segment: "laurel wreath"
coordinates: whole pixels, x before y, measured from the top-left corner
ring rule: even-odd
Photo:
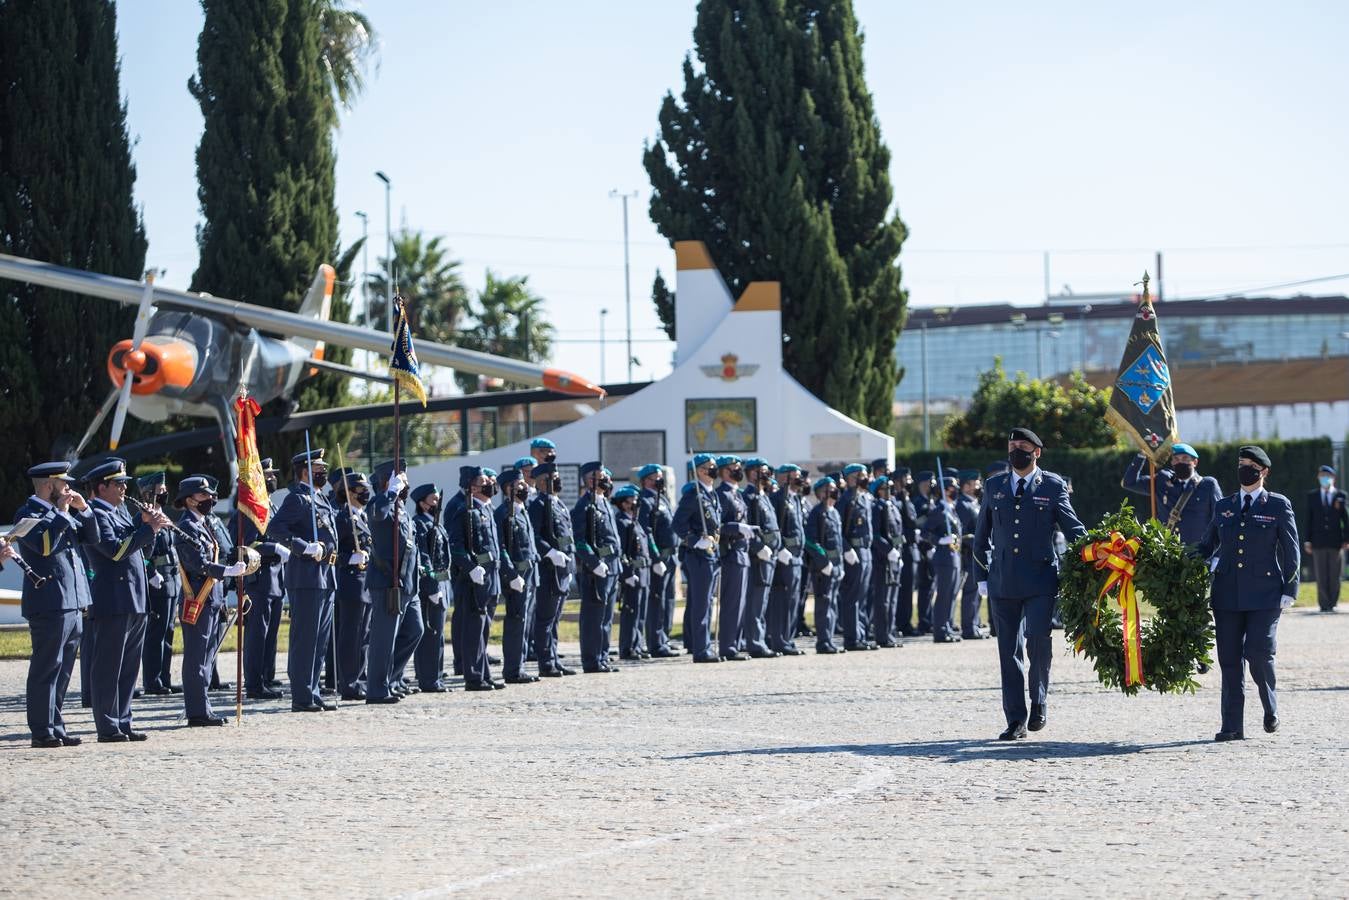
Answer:
[[[1207,602],[1209,572],[1204,561],[1191,555],[1179,537],[1154,519],[1140,525],[1127,502],[1071,546],[1061,563],[1059,605],[1069,646],[1091,660],[1100,683],[1133,696],[1143,686],[1161,693],[1195,692],[1199,685],[1193,676],[1198,664],[1212,665],[1209,653],[1214,633]],[[1114,596],[1099,597],[1106,575],[1081,557],[1084,545],[1109,539],[1112,531],[1139,540],[1133,583],[1141,600],[1153,609],[1153,615],[1143,621],[1141,642],[1144,684],[1125,684],[1122,621]]]

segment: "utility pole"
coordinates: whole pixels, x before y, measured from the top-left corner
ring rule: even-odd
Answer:
[[[637,191],[623,192],[614,189],[609,192],[610,198],[619,198],[622,202],[624,261],[626,350],[627,362],[626,366],[627,380],[630,384],[633,380],[633,358],[630,277],[629,233],[628,200],[638,197]]]
[[[930,429],[928,379],[927,352],[927,321],[922,321],[920,328],[920,341],[922,384],[922,415],[923,447],[924,451],[930,450]]]
[[[1050,258],[1050,251],[1044,251],[1043,260],[1044,294],[1046,304],[1050,303],[1051,293]]]
[[[1156,265],[1156,301],[1160,303],[1163,299],[1163,255],[1161,251],[1156,251],[1155,257]]]
[[[608,308],[602,308],[599,310],[600,320],[600,380],[601,385],[607,384],[605,360],[606,352],[606,344],[605,329],[606,319],[608,312]]]
[[[393,334],[393,280],[394,274],[393,245],[391,225],[391,180],[383,171],[375,171],[375,176],[385,184],[386,212],[386,320],[388,333]]]
[[[362,272],[360,284],[361,311],[357,321],[366,328],[370,328],[370,308],[368,292],[368,214],[358,209],[354,214],[362,221]],[[371,355],[367,352],[361,350],[366,373],[371,371]],[[364,392],[368,395],[370,384],[366,383],[363,387]]]

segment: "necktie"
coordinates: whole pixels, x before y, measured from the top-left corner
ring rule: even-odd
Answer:
[[[1018,481],[1015,492],[1015,496],[1018,500],[1023,497],[1025,489],[1025,479],[1018,479]]]
[[[1252,495],[1248,493],[1243,495],[1242,517],[1244,518],[1249,510],[1251,503]]]

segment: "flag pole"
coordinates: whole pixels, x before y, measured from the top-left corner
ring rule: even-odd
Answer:
[[[243,689],[244,628],[245,599],[243,577],[237,577],[235,581],[237,592],[238,613],[236,623],[236,726],[242,727]],[[240,466],[237,476],[235,498],[237,525],[236,546],[236,555],[242,561],[243,533],[243,514],[238,508],[242,492],[243,470]],[[238,441],[243,432],[243,424],[244,400],[247,396],[247,389],[241,384],[236,404],[236,455],[238,450]]]
[[[1149,470],[1150,474],[1149,481],[1150,511],[1150,517],[1154,522],[1157,518],[1156,501],[1156,491],[1155,487],[1157,470],[1154,452],[1148,454]],[[1145,270],[1142,277],[1143,296],[1142,301],[1145,305],[1152,306],[1149,290],[1149,273]]]
[[[386,601],[390,607],[390,612],[396,616],[401,606],[401,563],[400,559],[401,543],[401,501],[396,496],[393,502],[392,532],[393,561],[391,590]],[[400,379],[395,376],[393,387],[393,467],[389,477],[390,483],[399,471],[399,459],[401,451],[400,416]],[[406,308],[402,298],[395,296],[395,303],[397,304],[394,342],[400,342],[405,328],[410,329],[410,325],[406,324]],[[386,483],[385,490],[390,486]]]

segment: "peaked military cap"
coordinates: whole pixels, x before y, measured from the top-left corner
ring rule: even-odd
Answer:
[[[413,502],[419,502],[429,496],[437,493],[437,489],[435,483],[426,483],[418,486],[410,492],[410,497]]]
[[[68,482],[73,482],[77,480],[68,474],[71,468],[71,463],[64,461],[51,461],[32,466],[26,472],[27,477],[35,479],[40,478],[54,478]]]
[[[1328,474],[1332,476],[1336,476],[1336,471],[1331,465],[1320,465],[1318,472],[1320,474]]]
[[[126,471],[126,461],[119,458],[109,458],[88,472],[84,479],[90,482],[111,483],[125,483],[134,480]]]
[[[520,470],[513,468],[507,468],[503,470],[498,478],[498,484],[504,488],[514,483],[521,478]]]
[[[273,459],[269,457],[261,460],[261,467],[264,474],[275,474],[281,472],[273,465]]]
[[[216,493],[207,476],[201,475],[191,475],[179,481],[175,503],[179,503],[186,498],[195,494],[205,492],[213,495]]]
[[[388,482],[396,470],[401,471],[406,468],[406,460],[402,458],[395,460],[392,459],[383,461],[376,465],[372,471],[371,476],[371,480],[377,484],[384,484]]]
[[[162,471],[142,476],[136,480],[139,491],[146,492],[157,490],[158,487],[166,485],[166,473]]]
[[[315,448],[308,451],[302,451],[294,455],[291,460],[292,467],[296,467],[307,466],[311,464],[315,466],[322,465],[326,467],[323,448]]]

